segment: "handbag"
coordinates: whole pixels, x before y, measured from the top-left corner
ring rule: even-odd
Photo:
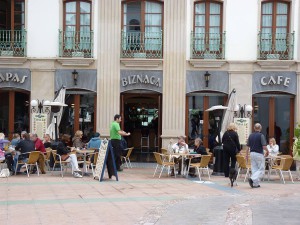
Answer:
[[[232,139],[230,135],[228,133],[228,136],[232,143],[234,144],[235,148],[235,153],[237,154],[239,151],[235,143]]]
[[[63,154],[65,155],[61,155],[61,159],[62,161],[66,161],[69,157],[69,155],[67,154]]]

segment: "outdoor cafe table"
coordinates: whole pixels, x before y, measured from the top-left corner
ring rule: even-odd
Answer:
[[[84,171],[83,175],[85,176],[89,176],[88,172],[86,156],[89,154],[95,153],[93,152],[96,150],[92,149],[85,149],[81,150],[79,149],[75,149],[71,152],[80,154],[82,155],[84,159],[83,163]]]
[[[179,158],[180,156],[182,157],[181,164],[182,164],[181,167],[181,174],[184,175],[185,175],[184,172],[185,172],[184,167],[184,163],[185,159],[189,159],[189,163],[191,163],[191,159],[197,157],[201,157],[201,154],[196,153],[192,152],[188,153],[169,153],[170,157],[170,161],[173,158]],[[188,174],[188,171],[187,172]]]

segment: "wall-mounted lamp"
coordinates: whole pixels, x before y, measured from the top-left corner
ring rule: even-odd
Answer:
[[[72,72],[74,83],[74,85],[77,85],[78,76],[78,72],[74,69],[74,71]]]
[[[50,113],[50,109],[49,107],[50,101],[46,100],[39,101],[38,98],[36,101],[35,99],[30,102],[31,108],[31,112],[34,113],[45,113],[49,114]]]
[[[239,104],[235,106],[234,111],[234,116],[237,117],[243,118],[247,117],[251,117],[252,114],[251,113],[253,109],[254,108],[250,105],[243,104],[245,105],[243,106],[242,106]]]
[[[206,84],[206,86],[207,88],[209,83],[210,77],[211,74],[207,72],[209,71],[206,71],[206,73],[204,75],[205,80]]]

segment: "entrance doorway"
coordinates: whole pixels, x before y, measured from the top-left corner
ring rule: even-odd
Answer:
[[[275,137],[276,143],[279,147],[279,151],[285,154],[290,154],[293,141],[294,129],[294,101],[295,99],[293,95],[275,94],[277,95],[267,94],[258,94],[253,97],[254,112],[253,119],[253,123],[260,123],[262,126],[262,132],[265,136],[268,143],[268,138]]]
[[[71,92],[66,92],[65,102],[68,106],[64,108],[62,119],[60,124],[59,129],[60,134],[68,134],[73,136],[77,130],[81,130],[83,133],[83,142],[88,142],[94,133],[96,128],[95,124],[96,120],[96,93],[87,93],[83,92],[80,95],[80,92],[75,92],[79,94],[74,94]]]
[[[218,134],[218,129],[217,122],[212,112],[206,112],[207,109],[213,106],[218,105],[225,105],[227,99],[227,95],[222,93],[190,93],[186,98],[186,133],[188,138],[188,142],[189,146],[193,146],[194,142],[194,139],[198,137],[202,139],[205,147],[211,150],[217,145],[216,138]]]
[[[7,137],[12,138],[13,133],[20,133],[23,131],[29,132],[29,102],[30,96],[29,92],[24,91],[6,90],[0,90],[0,97],[1,101],[0,108],[0,132],[3,132]]]
[[[125,138],[129,147],[135,147],[135,153],[142,153],[137,156],[136,160],[140,161],[144,161],[143,153],[147,153],[147,160],[149,160],[149,155],[148,153],[160,150],[161,142],[160,138],[161,134],[161,94],[146,94],[142,93],[134,94],[130,94],[126,93],[121,95],[121,109],[122,120],[121,129],[131,133],[131,135]]]

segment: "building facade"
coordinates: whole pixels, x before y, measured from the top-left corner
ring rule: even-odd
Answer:
[[[0,0],[0,130],[9,135],[16,131],[29,130],[31,110],[29,104],[32,99],[52,100],[62,85],[66,86],[66,106],[59,132],[72,134],[81,128],[87,136],[97,129],[104,137],[109,135],[109,126],[115,113],[120,113],[123,117],[122,128],[133,133],[127,142],[137,148],[149,147],[158,148],[167,144],[171,138],[184,134],[191,140],[197,136],[202,137],[206,147],[213,145],[216,122],[205,110],[214,105],[224,105],[233,89],[236,89],[237,100],[240,105],[253,105],[252,122],[260,122],[263,126],[263,131],[268,137],[275,136],[282,151],[289,152],[292,141],[294,125],[299,121],[300,111],[299,90],[299,35],[300,3],[295,0],[255,0],[251,1],[231,0],[97,0]]]

